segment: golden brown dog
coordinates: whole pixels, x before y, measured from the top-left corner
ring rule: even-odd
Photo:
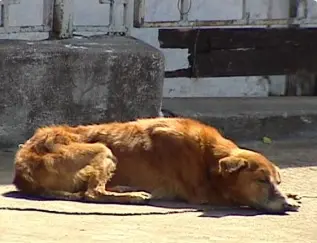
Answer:
[[[190,119],[178,118],[153,118],[121,123],[113,123],[72,127],[68,126],[54,126],[39,128],[31,139],[22,145],[16,155],[15,162],[15,177],[13,182],[20,191],[26,194],[60,199],[79,200],[86,200],[96,202],[127,203],[145,203],[151,198],[169,200],[180,199],[193,204],[230,205],[249,206],[258,209],[277,213],[299,209],[296,201],[292,202],[279,190],[277,185],[281,182],[277,167],[261,154],[240,148],[231,141],[225,138],[214,128]]]

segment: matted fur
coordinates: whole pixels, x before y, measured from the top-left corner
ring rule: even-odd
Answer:
[[[297,205],[289,203],[286,197],[278,190],[277,185],[281,182],[277,167],[261,154],[244,149],[240,149],[235,143],[225,138],[214,128],[194,120],[182,118],[153,118],[121,123],[110,123],[104,124],[72,127],[64,125],[39,128],[32,137],[21,146],[15,157],[15,175],[13,183],[22,193],[59,199],[84,200],[100,202],[127,203],[144,203],[151,198],[169,200],[179,199],[194,204],[230,205],[244,205],[275,212],[297,209]]]

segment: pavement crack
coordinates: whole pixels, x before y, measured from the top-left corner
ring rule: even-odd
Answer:
[[[73,215],[89,215],[110,216],[135,216],[156,215],[161,215],[178,214],[192,212],[198,212],[198,210],[187,210],[177,211],[177,210],[165,212],[155,212],[125,213],[116,213],[96,212],[72,212],[62,211],[43,209],[33,208],[29,208],[9,207],[0,207],[0,210],[15,211],[24,211],[35,212],[50,213],[54,214]]]
[[[301,196],[301,198],[316,198],[317,200],[317,196],[313,196],[307,195],[309,196]]]

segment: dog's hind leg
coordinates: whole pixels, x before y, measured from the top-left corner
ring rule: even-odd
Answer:
[[[85,150],[92,155],[88,165],[79,171],[75,177],[75,180],[87,180],[87,188],[84,194],[84,200],[95,202],[120,203],[129,203],[142,204],[147,202],[151,197],[151,195],[145,192],[140,191],[124,192],[118,192],[114,191],[106,190],[107,186],[107,182],[109,182],[116,168],[116,159],[109,148],[99,142],[94,144],[81,144],[81,152],[82,154]],[[71,149],[72,144],[67,146]],[[76,154],[74,154],[74,161],[76,158]]]
[[[77,143],[63,144],[53,143],[49,152],[41,156],[39,160],[36,164],[29,157],[18,155],[16,166],[15,184],[22,193],[31,196],[39,196],[46,199],[81,201],[116,203],[146,203],[151,196],[146,192],[124,191],[111,191],[106,189],[107,185],[116,169],[116,159],[109,148],[101,143]]]

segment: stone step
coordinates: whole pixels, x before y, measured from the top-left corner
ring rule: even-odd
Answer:
[[[304,137],[317,137],[317,97],[270,97],[266,98],[163,98],[163,108],[180,116],[188,117],[197,119],[214,126],[221,130],[225,136],[237,140],[257,140],[261,139],[265,136],[274,139]]]

